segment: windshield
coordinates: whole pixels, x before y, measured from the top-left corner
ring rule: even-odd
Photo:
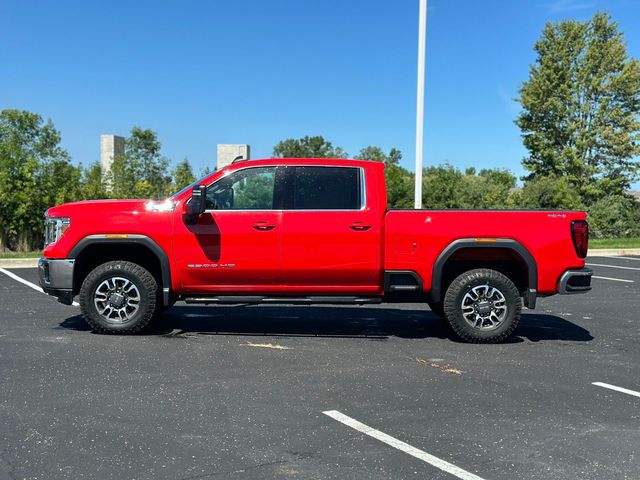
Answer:
[[[211,174],[208,174],[199,179],[192,183],[186,186],[177,192],[171,195],[170,198],[174,198],[180,195],[186,191],[189,190],[200,183]]]

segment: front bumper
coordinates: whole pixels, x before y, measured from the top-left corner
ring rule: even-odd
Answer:
[[[73,279],[74,259],[55,259],[41,258],[38,263],[39,282],[44,291],[48,294],[57,297],[58,301],[64,304],[71,305],[73,300]]]
[[[558,283],[558,294],[570,294],[585,293],[591,290],[591,279],[593,272],[590,268],[584,268],[577,270],[568,270],[563,273]]]

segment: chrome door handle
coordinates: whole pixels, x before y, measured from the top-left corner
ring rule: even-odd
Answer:
[[[349,226],[350,229],[358,231],[365,231],[370,229],[371,227],[371,225],[365,225],[361,222],[356,222]]]
[[[253,225],[253,228],[260,231],[269,231],[275,228],[275,225],[271,224],[267,224],[266,222],[260,222],[258,223]]]

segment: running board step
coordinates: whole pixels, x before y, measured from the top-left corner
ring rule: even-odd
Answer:
[[[187,304],[298,304],[302,305],[319,304],[378,304],[383,301],[380,297],[333,296],[316,296],[294,297],[262,296],[225,296],[197,297],[185,297],[184,300]]]

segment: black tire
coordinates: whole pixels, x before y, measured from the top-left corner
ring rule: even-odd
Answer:
[[[517,288],[511,280],[500,272],[488,269],[474,269],[461,274],[451,283],[446,292],[444,302],[444,311],[446,319],[451,327],[459,337],[466,341],[474,343],[494,343],[501,342],[513,333],[518,323],[522,307],[522,300]],[[463,301],[466,307],[463,313]]]
[[[79,301],[84,319],[96,333],[111,334],[135,334],[144,329],[155,315],[157,310],[157,305],[162,303],[158,285],[154,277],[144,268],[137,264],[126,261],[110,261],[98,266],[87,275],[80,289]],[[97,295],[107,295],[98,293],[98,289],[107,282],[112,282],[114,278],[123,279],[133,284],[137,292],[135,295],[137,310],[133,310],[135,306],[130,307],[130,318],[120,320],[107,318],[100,313],[96,304]],[[123,301],[128,305],[130,300],[126,299]],[[104,304],[109,303],[105,299]]]
[[[427,302],[431,311],[436,315],[442,318],[446,317],[445,316],[442,302]]]

